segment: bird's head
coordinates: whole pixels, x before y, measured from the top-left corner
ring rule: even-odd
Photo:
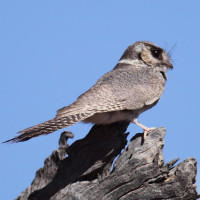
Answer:
[[[126,61],[134,64],[134,62],[139,60],[140,61],[144,62],[147,65],[153,67],[157,67],[169,69],[173,69],[173,65],[171,63],[170,57],[166,51],[158,46],[150,42],[142,41],[138,42],[136,42],[128,47],[125,51],[120,60],[119,63],[122,63]]]

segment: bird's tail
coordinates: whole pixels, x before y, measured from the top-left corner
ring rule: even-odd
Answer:
[[[14,138],[8,140],[2,143],[15,143],[25,141],[30,139],[34,137],[37,137],[41,135],[46,135],[51,133],[55,131],[66,127],[74,124],[78,122],[87,117],[87,114],[79,114],[75,115],[71,115],[66,117],[56,118],[52,119],[37,125],[31,127],[18,132],[20,135]]]

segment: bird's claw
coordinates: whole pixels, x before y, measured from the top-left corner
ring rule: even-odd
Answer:
[[[157,129],[154,127],[150,127],[152,128],[145,128],[144,131],[143,136],[144,142],[146,139],[146,138],[150,131]]]

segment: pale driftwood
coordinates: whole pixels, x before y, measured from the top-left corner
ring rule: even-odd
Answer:
[[[127,141],[126,139],[128,134],[125,132],[129,123],[122,122],[104,126],[99,126],[95,125],[84,139],[76,141],[69,148],[66,143],[61,142],[62,145],[45,160],[44,168],[38,170],[35,178],[31,185],[16,199],[23,200],[27,199],[32,200],[94,200],[130,200],[160,200],[164,199],[177,200],[194,200],[198,198],[195,183],[195,178],[197,171],[197,161],[193,158],[188,158],[179,164],[174,166],[178,159],[175,159],[165,165],[162,153],[164,143],[163,139],[165,134],[165,128],[157,128],[149,134],[144,142],[142,138],[142,134],[138,134],[133,137],[126,148]],[[62,137],[72,137],[72,133],[65,132]],[[113,166],[113,160],[117,157]],[[67,157],[64,156],[67,151]]]

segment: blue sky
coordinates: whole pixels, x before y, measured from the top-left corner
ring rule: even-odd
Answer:
[[[29,1],[22,0],[18,1],[0,1],[0,69],[1,115],[0,119],[1,129],[1,142],[14,137],[18,131],[54,117],[56,110],[73,102],[77,97],[88,89],[105,73],[114,67],[125,49],[135,41],[144,40],[153,42],[171,52],[171,56],[174,64],[174,70],[168,72],[168,80],[164,94],[157,106],[141,115],[139,121],[148,126],[164,127],[168,130],[165,139],[164,156],[166,162],[178,157],[183,160],[189,157],[194,157],[200,162],[200,149],[199,144],[200,138],[199,121],[200,105],[200,66],[199,62],[200,52],[199,48],[200,44],[200,1],[166,1],[132,0],[118,1],[114,0],[90,1],[51,1]],[[26,187],[30,185],[35,175],[36,170],[43,166],[43,161],[58,145],[61,130],[47,136],[43,136],[23,143],[10,145],[0,144],[0,151],[1,162],[0,169],[0,195],[2,199],[15,199]],[[76,140],[85,137],[92,125],[80,123],[66,129],[75,133],[75,138],[69,141],[70,144]],[[135,125],[129,125],[130,137],[142,130]],[[200,185],[200,177],[198,173],[196,185]]]

